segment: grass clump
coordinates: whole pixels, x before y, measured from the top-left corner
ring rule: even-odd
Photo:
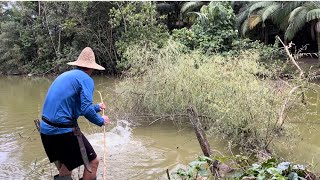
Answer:
[[[270,142],[277,134],[274,130],[277,121],[279,117],[279,111],[290,89],[282,86],[281,93],[272,86],[273,82],[270,78],[272,72],[258,62],[259,56],[257,51],[244,51],[239,56],[233,57],[224,57],[216,55],[211,56],[205,55],[197,51],[185,51],[184,46],[170,40],[167,45],[160,49],[154,48],[151,46],[142,46],[138,45],[128,48],[125,54],[131,64],[131,68],[127,72],[127,76],[123,82],[119,84],[118,90],[121,89],[122,94],[119,98],[124,98],[122,106],[133,115],[146,114],[152,114],[158,117],[171,117],[172,119],[189,121],[182,118],[177,119],[176,117],[184,117],[187,108],[191,105],[196,107],[203,120],[208,124],[210,131],[220,135],[239,147],[247,150],[252,149],[258,150],[266,149]],[[258,74],[265,74],[264,79],[259,78]],[[287,127],[284,123],[283,130]]]

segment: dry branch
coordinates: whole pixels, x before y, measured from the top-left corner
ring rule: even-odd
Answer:
[[[299,74],[300,79],[301,79],[304,73],[303,71],[297,63],[292,55],[289,50],[289,49],[291,46],[291,44],[288,45],[290,46],[285,45],[279,36],[276,36],[276,38],[280,41],[283,46],[285,50],[285,51],[289,57],[289,58],[292,62],[297,68],[300,72],[300,76]]]
[[[287,108],[289,105],[289,101],[291,97],[291,95],[298,89],[302,87],[300,86],[296,86],[292,88],[289,93],[288,96],[285,101],[279,113],[279,118],[277,123],[277,127],[279,128],[283,125],[284,121],[284,113]]]

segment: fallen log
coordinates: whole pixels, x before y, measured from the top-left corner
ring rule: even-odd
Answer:
[[[203,129],[200,122],[198,114],[195,108],[193,107],[189,107],[187,110],[189,118],[194,129],[198,140],[201,147],[203,153],[206,157],[210,158],[211,154],[212,156],[212,150],[211,152],[210,146],[207,139]],[[208,164],[210,165],[210,170],[213,176],[218,177],[220,177],[218,164],[219,166],[219,161],[215,160],[214,161],[208,160]]]

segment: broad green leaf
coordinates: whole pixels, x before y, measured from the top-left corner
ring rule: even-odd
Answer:
[[[307,17],[306,21],[316,20],[316,18],[319,22],[320,20],[320,9],[314,9],[312,10],[307,13]]]
[[[288,175],[288,179],[291,180],[298,180],[299,177],[297,173],[296,172],[292,172]]]

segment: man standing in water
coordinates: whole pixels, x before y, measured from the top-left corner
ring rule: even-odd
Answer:
[[[92,180],[96,179],[96,174],[99,162],[96,153],[86,138],[81,132],[77,123],[78,116],[83,116],[91,122],[99,126],[106,125],[110,122],[107,116],[101,116],[97,113],[106,107],[103,103],[93,105],[94,80],[90,77],[94,69],[101,70],[106,69],[95,62],[95,56],[91,48],[86,47],[80,54],[77,60],[67,64],[76,66],[79,68],[65,72],[57,77],[49,88],[44,104],[42,112],[42,120],[40,123],[40,130],[42,142],[46,153],[51,163],[55,162],[60,173],[53,178],[56,180],[71,180],[72,170],[84,164],[85,166],[82,180]]]

